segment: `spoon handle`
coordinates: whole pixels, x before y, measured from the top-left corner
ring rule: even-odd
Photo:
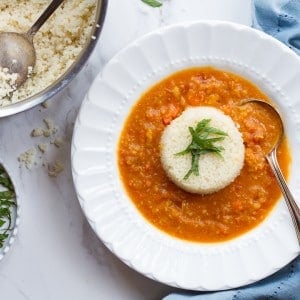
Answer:
[[[287,206],[291,215],[299,243],[300,245],[300,211],[299,207],[295,201],[293,196],[290,191],[287,185],[285,180],[278,163],[277,158],[277,153],[276,148],[275,150],[269,153],[266,157],[266,158],[272,169],[282,192]]]
[[[61,4],[64,0],[53,0],[50,4],[40,16],[28,31],[26,34],[31,40],[36,33],[48,19],[53,13]]]

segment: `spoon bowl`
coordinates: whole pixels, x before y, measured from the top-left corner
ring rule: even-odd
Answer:
[[[38,19],[26,33],[4,32],[0,33],[0,69],[8,69],[8,73],[18,75],[15,81],[11,85],[16,89],[22,85],[26,81],[29,76],[35,65],[36,59],[36,55],[34,46],[33,42],[33,38],[36,33],[40,28],[48,19],[60,5],[64,0],[53,0],[41,15]]]
[[[276,117],[277,121],[278,121],[276,125],[279,127],[279,134],[274,137],[273,144],[269,149],[265,150],[265,155],[267,155],[273,151],[277,150],[279,146],[282,141],[284,134],[284,127],[281,114],[280,113],[273,105],[263,100],[259,99],[248,98],[250,99],[245,99],[240,102],[240,105],[251,104],[258,105],[262,107]]]
[[[19,74],[16,80],[14,83],[15,87],[21,86],[26,80],[30,74],[35,65],[36,58],[35,49],[33,45],[32,40],[25,34],[21,34],[13,32],[4,32],[0,34],[0,64],[1,68],[7,68],[10,74]]]
[[[296,233],[299,244],[300,244],[300,211],[299,207],[295,201],[293,196],[289,189],[285,179],[280,168],[277,158],[277,151],[280,144],[284,135],[284,126],[281,115],[277,109],[272,105],[264,100],[258,99],[246,99],[241,101],[240,105],[249,105],[254,104],[259,105],[263,107],[273,114],[277,119],[280,127],[280,131],[273,144],[270,150],[266,152],[265,157],[269,164],[273,172],[283,195],[291,216]]]

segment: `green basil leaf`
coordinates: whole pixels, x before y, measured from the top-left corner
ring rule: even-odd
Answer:
[[[225,149],[221,146],[217,146],[213,143],[224,140],[227,135],[227,133],[215,128],[209,126],[211,119],[204,119],[197,123],[196,128],[188,127],[188,129],[192,139],[191,143],[189,144],[187,148],[175,154],[176,155],[182,155],[191,154],[191,166],[186,174],[183,179],[186,180],[188,179],[190,175],[194,174],[195,176],[199,176],[199,159],[200,155],[203,155],[209,153],[213,153],[222,158],[221,151]]]
[[[162,6],[162,3],[156,0],[140,0],[143,2],[148,5],[152,7],[158,7]]]

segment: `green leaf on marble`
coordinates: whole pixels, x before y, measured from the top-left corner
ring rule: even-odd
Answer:
[[[152,7],[158,7],[162,6],[162,3],[156,0],[140,0],[143,2]]]

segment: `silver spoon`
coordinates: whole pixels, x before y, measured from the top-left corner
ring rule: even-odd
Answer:
[[[272,148],[270,150],[265,156],[275,176],[280,188],[285,200],[287,206],[289,210],[295,229],[299,244],[300,244],[300,211],[299,207],[295,201],[293,196],[290,191],[285,180],[277,160],[277,150],[282,140],[284,133],[284,128],[282,118],[280,114],[277,109],[270,104],[262,100],[256,99],[244,99],[239,105],[251,104],[249,103],[255,103],[263,106],[274,113],[279,121],[280,127],[280,133]]]
[[[26,33],[6,32],[0,33],[0,68],[7,68],[9,73],[12,74],[17,73],[18,76],[14,84],[16,88],[20,87],[27,79],[31,70],[35,65],[36,60],[36,56],[35,49],[33,43],[33,38],[34,36],[40,28],[60,5],[64,0],[53,0],[50,4],[33,25]]]

